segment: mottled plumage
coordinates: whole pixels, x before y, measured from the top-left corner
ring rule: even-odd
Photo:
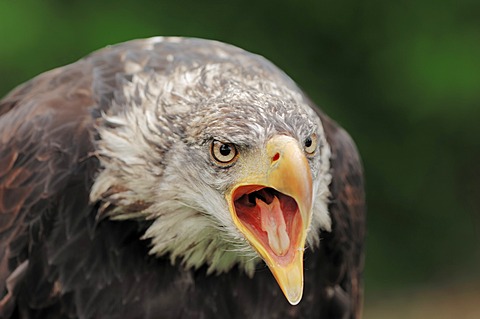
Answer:
[[[235,318],[287,318],[291,317],[360,318],[362,298],[363,245],[365,212],[362,173],[357,151],[349,136],[317,108],[285,74],[265,59],[229,45],[207,40],[175,38],[154,38],[128,42],[98,51],[73,64],[44,73],[14,90],[0,102],[0,317],[25,318]],[[257,167],[269,166],[268,144],[278,135],[287,136],[301,147],[309,136],[315,136],[314,153],[305,156],[312,178],[313,206],[304,259],[305,283],[303,299],[296,307],[290,305],[248,238],[233,220],[226,197],[243,177],[258,175]],[[231,164],[223,166],[212,158],[212,141],[233,145],[240,155]]]

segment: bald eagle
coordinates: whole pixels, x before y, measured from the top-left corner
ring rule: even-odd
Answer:
[[[291,79],[266,59],[230,45],[208,40],[171,37],[156,37],[107,47],[74,63],[42,74],[15,89],[0,102],[0,318],[361,318],[365,207],[361,164],[356,148],[348,134],[316,107]]]

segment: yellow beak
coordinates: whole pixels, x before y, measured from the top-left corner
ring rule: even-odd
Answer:
[[[270,139],[266,146],[266,150],[242,159],[240,163],[243,174],[238,183],[225,194],[234,223],[267,264],[289,302],[294,306],[300,302],[303,292],[303,256],[306,238],[311,219],[312,201],[312,179],[309,165],[302,149],[294,138],[282,135],[278,135]]]

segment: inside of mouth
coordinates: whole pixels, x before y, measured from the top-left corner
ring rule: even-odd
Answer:
[[[243,225],[261,244],[270,255],[275,257],[275,260],[279,263],[287,263],[292,260],[301,237],[302,223],[301,217],[297,203],[295,199],[272,188],[256,185],[240,186],[234,193],[234,201],[235,211],[239,220]]]

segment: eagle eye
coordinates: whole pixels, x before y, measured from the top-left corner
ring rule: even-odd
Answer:
[[[304,149],[308,156],[309,155],[314,155],[316,151],[317,145],[317,138],[316,134],[313,134],[309,136],[304,140]]]
[[[234,163],[238,156],[238,151],[233,143],[225,143],[215,140],[211,143],[211,155],[217,165],[224,167],[230,166]]]

